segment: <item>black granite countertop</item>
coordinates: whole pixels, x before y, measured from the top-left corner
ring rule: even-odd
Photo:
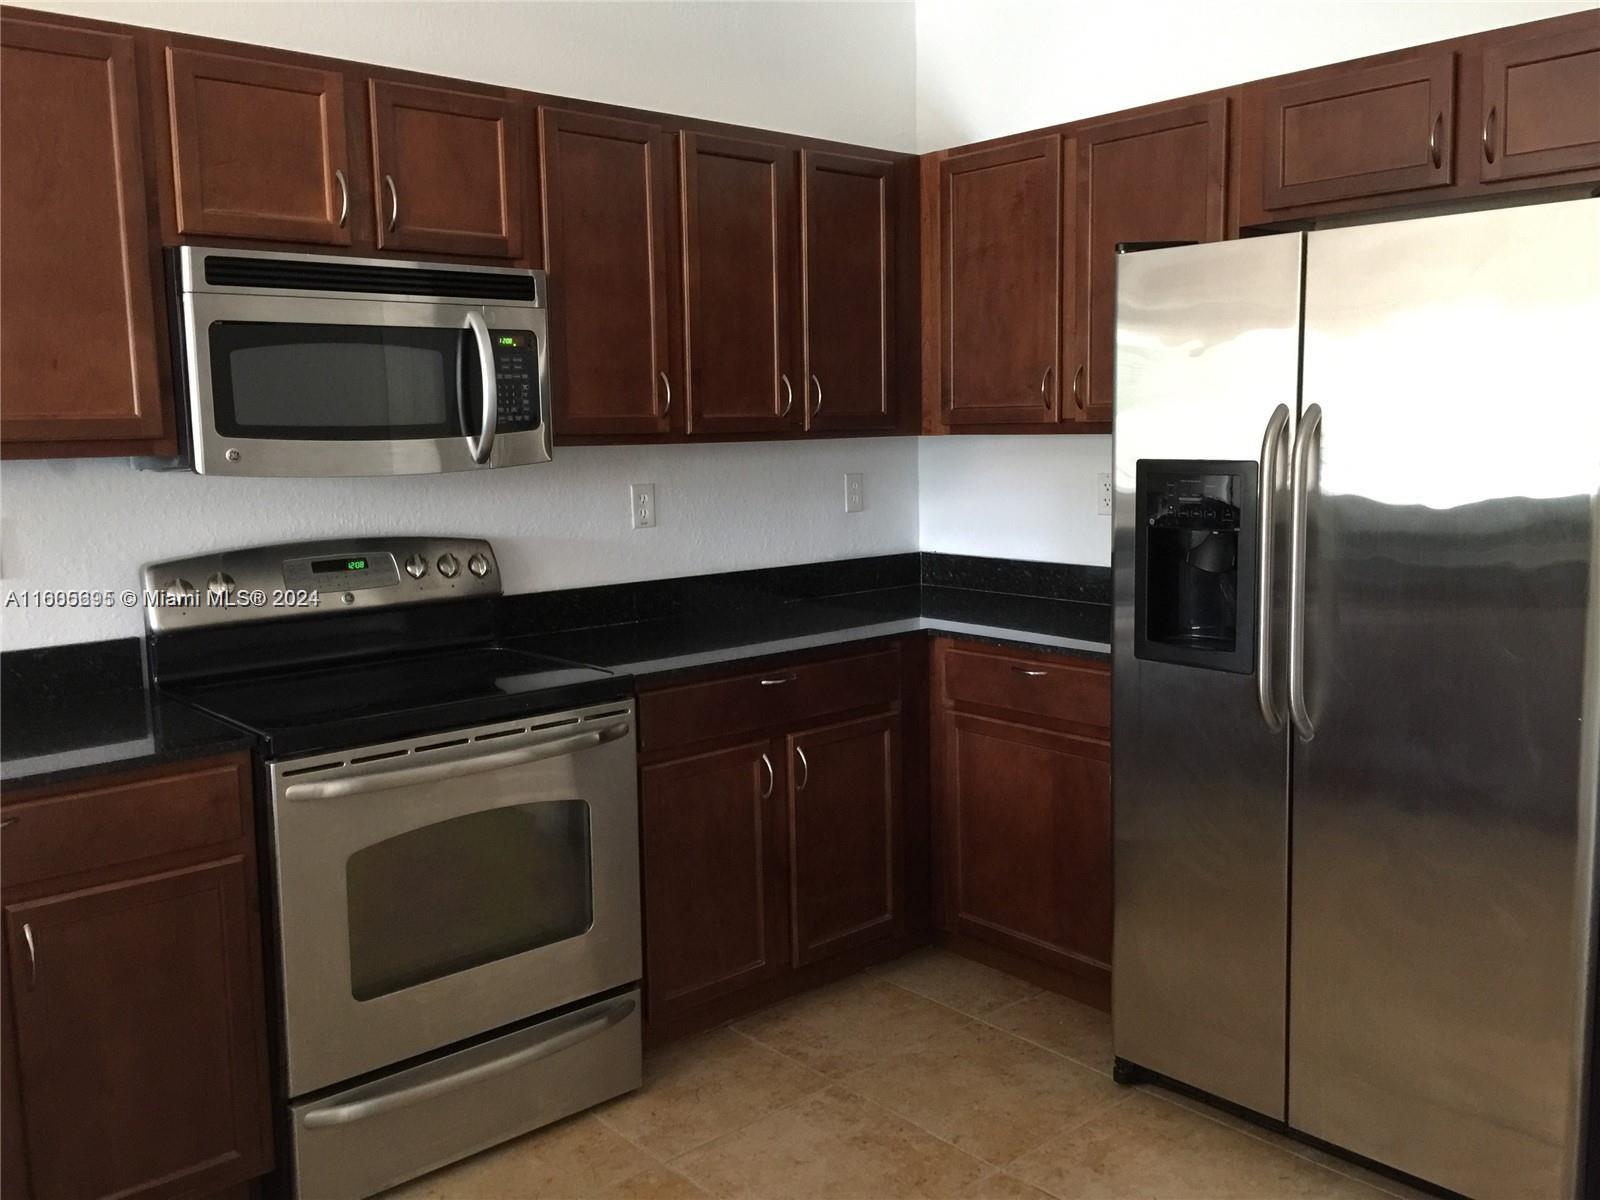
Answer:
[[[0,685],[0,782],[7,790],[37,787],[117,771],[247,749],[254,745],[252,736],[176,701],[166,700],[144,688],[137,639],[124,639],[114,642],[6,653]]]

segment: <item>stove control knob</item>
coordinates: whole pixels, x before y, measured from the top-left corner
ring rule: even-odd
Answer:
[[[444,578],[454,578],[459,572],[459,562],[453,554],[446,552],[438,558],[436,565],[439,572]]]
[[[196,595],[196,590],[193,584],[182,578],[174,578],[169,580],[163,585],[162,590],[166,603],[184,605],[192,604]]]
[[[221,570],[211,575],[207,582],[207,588],[208,596],[214,600],[222,600],[230,598],[234,594],[235,582],[232,577]]]
[[[490,571],[490,564],[486,557],[480,553],[473,553],[468,560],[468,568],[472,575],[478,578],[484,578]]]
[[[413,553],[404,560],[404,569],[411,578],[420,578],[428,572],[428,564],[426,559],[418,553]]]

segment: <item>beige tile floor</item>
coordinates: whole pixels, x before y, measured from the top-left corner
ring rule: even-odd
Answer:
[[[644,1087],[633,1094],[424,1177],[388,1194],[385,1200],[677,1200],[682,1197],[744,1197],[753,1200],[933,1200],[1142,1198],[1146,1200],[1375,1200],[1418,1193],[1188,1100],[1154,1089],[1120,1087],[1112,1082],[1108,1016],[943,950],[926,950],[646,1056]]]

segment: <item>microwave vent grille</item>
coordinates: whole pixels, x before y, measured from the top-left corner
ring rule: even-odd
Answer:
[[[205,259],[205,280],[208,285],[327,292],[340,292],[538,302],[537,280],[532,272],[471,271],[409,266],[390,267],[348,263],[330,258],[327,263],[252,257],[211,255]]]

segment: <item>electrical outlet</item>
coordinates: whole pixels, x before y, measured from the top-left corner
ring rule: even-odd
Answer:
[[[630,491],[633,529],[653,528],[656,524],[656,492],[654,483],[632,485]]]
[[[1112,477],[1110,473],[1098,473],[1097,478],[1097,514],[1102,515],[1112,515],[1113,509],[1113,496]]]
[[[863,474],[859,472],[846,472],[845,477],[845,512],[850,513],[860,513],[864,508]]]

